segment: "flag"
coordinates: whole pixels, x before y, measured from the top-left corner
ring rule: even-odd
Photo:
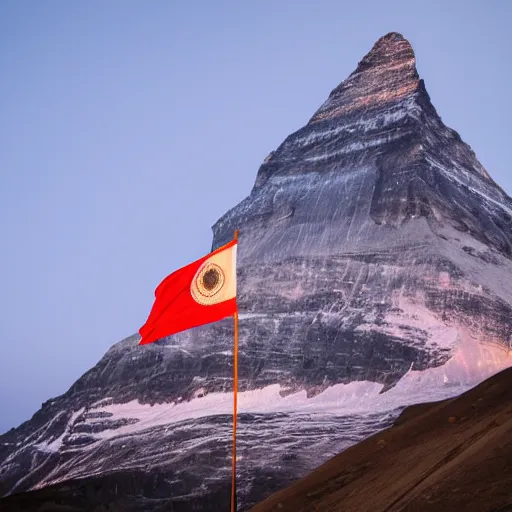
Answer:
[[[167,276],[155,290],[155,301],[147,321],[139,330],[142,339],[139,344],[148,344],[170,335],[190,328],[220,320],[237,313],[236,294],[236,260],[237,240],[235,239],[215,251]]]

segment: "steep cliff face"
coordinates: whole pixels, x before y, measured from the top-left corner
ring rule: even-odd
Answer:
[[[307,125],[288,137],[261,165],[251,194],[214,224],[214,249],[230,239],[235,228],[239,229],[240,384],[239,489],[241,509],[292,481],[347,446],[388,425],[405,404],[454,395],[512,363],[508,353],[512,316],[512,200],[496,185],[458,134],[443,124],[417,74],[413,49],[402,36],[393,32],[381,38],[346,80],[335,88]],[[176,510],[194,505],[196,510],[218,510],[229,502],[232,365],[232,320],[227,320],[171,336],[153,345],[139,347],[137,335],[117,344],[64,395],[45,404],[29,422],[0,437],[0,494],[8,494],[82,478],[94,482],[103,475],[108,489],[99,502],[117,502],[113,481],[128,482],[134,509],[157,510],[171,499]],[[61,484],[55,492],[66,494],[75,484]]]
[[[289,385],[323,388],[339,381],[370,380],[391,387],[411,368],[420,370],[446,363],[460,347],[495,343],[498,349],[507,344],[512,319],[510,315],[511,293],[512,203],[509,197],[496,185],[458,134],[442,124],[416,71],[414,53],[408,42],[395,32],[380,39],[350,77],[337,87],[305,127],[290,136],[262,163],[251,195],[221,218],[214,227],[214,248],[228,240],[236,226],[241,229],[240,256],[240,304],[249,314],[256,315],[259,330],[267,326],[266,338],[272,347],[295,346],[300,359],[293,361],[292,351],[286,350],[289,365],[275,364],[288,369]],[[272,367],[270,360],[264,364],[260,375]]]

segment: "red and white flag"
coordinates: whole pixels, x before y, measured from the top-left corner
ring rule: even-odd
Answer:
[[[170,335],[190,328],[220,320],[226,317],[234,315],[237,311],[236,296],[236,262],[237,240],[235,239],[217,250],[167,276],[155,290],[155,301],[147,321],[139,330],[141,337],[140,344],[148,344]]]

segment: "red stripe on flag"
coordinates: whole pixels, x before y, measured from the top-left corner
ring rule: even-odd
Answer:
[[[234,240],[219,249],[176,271],[165,278],[155,290],[155,301],[146,323],[140,328],[139,332],[142,338],[140,344],[147,344],[184,330],[220,320],[234,314],[237,310],[236,297],[213,305],[202,305],[196,302],[191,295],[190,288],[193,278],[201,265],[215,254],[235,245],[238,241]]]

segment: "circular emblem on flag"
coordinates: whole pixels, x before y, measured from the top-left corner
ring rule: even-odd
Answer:
[[[217,295],[223,287],[225,280],[224,274],[221,268],[216,263],[208,262],[200,268],[192,281],[191,292],[194,299],[199,303],[203,305],[209,305],[217,303]]]

